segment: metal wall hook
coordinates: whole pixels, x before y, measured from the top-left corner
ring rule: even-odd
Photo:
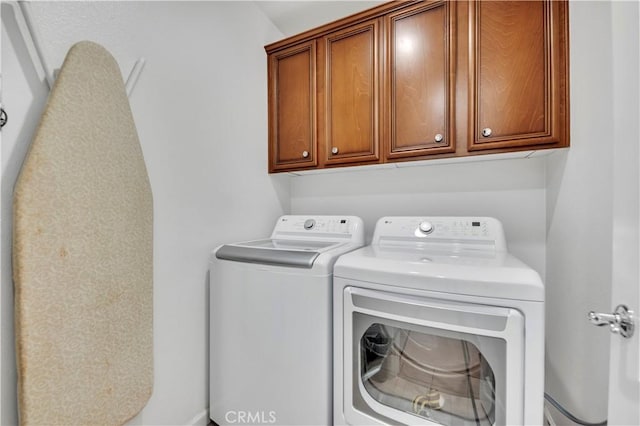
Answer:
[[[33,62],[38,64],[42,69],[46,82],[51,90],[53,87],[57,72],[56,70],[51,68],[47,62],[42,47],[41,39],[33,20],[31,10],[31,6],[29,1],[18,1],[18,10],[24,22],[24,26],[18,25],[22,35],[23,39],[27,45],[29,50],[35,52],[35,54],[30,53]],[[139,58],[134,65],[125,83],[126,94],[130,97],[143,69],[145,62],[145,58]]]
[[[0,128],[5,127],[3,126],[7,123],[8,117],[6,111],[2,108],[0,106]]]

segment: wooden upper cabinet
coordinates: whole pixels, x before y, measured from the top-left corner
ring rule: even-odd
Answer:
[[[318,75],[319,93],[318,130],[321,165],[369,162],[379,162],[379,122],[378,118],[379,86],[378,54],[379,48],[379,20],[375,19],[327,34],[318,41]]]
[[[423,1],[393,1],[265,46],[268,56],[269,88],[269,171],[274,172],[435,158],[462,157],[481,154],[567,147],[569,143],[568,0],[427,0]]]
[[[444,153],[455,151],[453,110],[455,56],[452,52],[452,46],[455,46],[455,2],[441,1],[419,3],[414,6],[390,14],[385,17],[387,32],[387,49],[384,113],[384,121],[385,159],[394,159]]]
[[[567,23],[566,1],[472,1],[468,3],[469,25],[469,119],[468,123],[469,139],[468,150],[505,149],[550,144],[561,146],[568,146]]]
[[[317,166],[316,117],[316,42],[312,40],[274,53],[269,56],[268,70],[269,92],[269,172]]]

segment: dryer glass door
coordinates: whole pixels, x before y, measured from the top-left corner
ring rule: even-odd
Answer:
[[[463,423],[470,422],[475,425],[491,425],[495,423],[496,401],[496,378],[492,368],[479,348],[466,336],[445,337],[434,331],[417,331],[404,327],[396,327],[377,322],[367,328],[360,340],[360,376],[364,387],[371,397],[383,404],[421,417],[450,425],[453,418]],[[496,341],[497,345],[504,346],[504,341]]]
[[[522,377],[524,324],[522,314],[514,309],[411,296],[347,287],[344,293],[345,350],[345,367],[350,366],[351,374],[345,374],[345,394],[352,402],[353,416],[364,415],[381,423],[422,424],[441,424],[455,426],[485,426],[523,423],[523,381]]]

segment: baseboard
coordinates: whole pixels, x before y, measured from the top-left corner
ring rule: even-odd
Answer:
[[[198,414],[188,422],[185,426],[207,426],[210,422],[208,409],[204,409],[203,411]]]

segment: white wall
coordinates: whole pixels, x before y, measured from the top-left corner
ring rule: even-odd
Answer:
[[[430,215],[491,216],[497,218],[503,222],[510,251],[538,271],[542,277],[545,273],[545,184],[544,175],[545,165],[543,157],[526,159],[507,159],[455,164],[449,164],[353,171],[336,171],[331,173],[296,176],[291,179],[291,209],[294,214],[326,213],[357,215],[364,220],[368,239],[371,239],[376,221],[382,216],[405,215],[425,216]]]
[[[252,2],[33,2],[32,7],[35,24],[40,30],[47,62],[59,68],[70,45],[85,38],[99,43],[109,49],[121,66],[125,79],[138,56],[148,60],[130,101],[149,172],[154,198],[154,343],[155,383],[152,398],[134,424],[186,424],[196,420],[205,423],[208,403],[208,313],[207,262],[210,251],[220,243],[269,234],[277,216],[289,211],[289,177],[267,175],[266,57],[262,45],[282,36]],[[34,70],[16,26],[14,4],[2,3],[2,102],[11,119],[2,132],[2,268],[1,401],[0,424],[16,424],[11,265],[11,205],[13,185],[43,106],[48,89]]]
[[[31,65],[28,57],[23,53],[16,55],[17,52],[26,52],[13,17],[13,10],[9,4],[3,3],[0,5],[2,17],[2,106],[7,110],[8,122],[2,129],[2,144],[0,154],[2,165],[2,173],[0,206],[1,210],[0,247],[1,262],[0,267],[1,280],[0,293],[0,424],[17,425],[16,400],[16,374],[13,317],[13,290],[11,260],[12,201],[13,187],[27,151],[28,145],[35,130],[36,121],[42,110],[48,91]]]
[[[327,0],[315,1],[310,0],[290,2],[259,0],[255,2],[270,18],[281,32],[288,37],[342,18],[379,5],[386,2],[386,0],[375,0],[369,1],[365,0],[347,1],[343,0],[327,3]],[[272,41],[281,40],[281,37]]]
[[[609,345],[609,332],[593,327],[585,318],[589,310],[611,312],[613,165],[613,72],[612,33],[619,30],[611,21],[611,4],[607,2],[574,2],[570,3],[571,129],[571,147],[564,155],[550,158],[547,167],[547,241],[546,390],[578,417],[591,422],[601,421],[607,418],[607,404]]]

